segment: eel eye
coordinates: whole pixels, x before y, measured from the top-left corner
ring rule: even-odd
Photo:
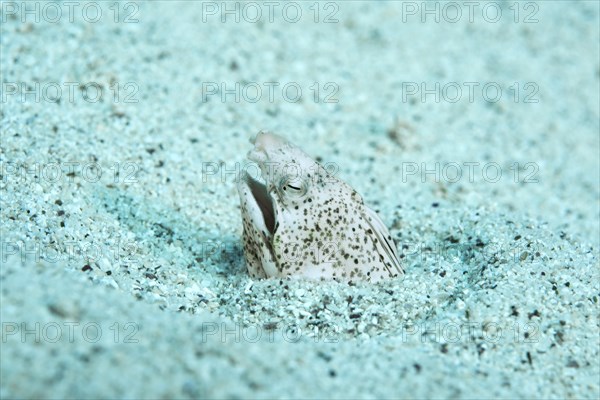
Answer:
[[[298,177],[285,177],[280,180],[279,187],[280,192],[283,196],[290,197],[299,197],[303,196],[307,193],[308,189],[308,182]]]

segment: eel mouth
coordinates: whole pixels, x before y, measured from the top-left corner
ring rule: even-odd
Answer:
[[[255,179],[246,172],[241,176],[239,189],[240,195],[248,200],[249,204],[248,204],[252,209],[247,211],[254,224],[258,226],[264,226],[272,238],[275,230],[275,213],[274,204],[265,184]],[[260,211],[261,216],[258,217],[256,210]],[[262,218],[257,221],[257,218]]]

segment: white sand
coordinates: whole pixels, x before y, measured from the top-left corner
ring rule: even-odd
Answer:
[[[104,15],[96,24],[84,20],[78,7],[71,23],[65,13],[57,24],[49,22],[52,10],[40,5],[40,23],[30,14],[26,23],[3,2],[1,32],[2,109],[1,114],[1,300],[2,344],[0,397],[5,398],[186,398],[331,398],[445,398],[600,398],[599,285],[600,190],[598,2],[519,2],[518,23],[509,3],[497,24],[484,20],[478,7],[470,24],[466,6],[459,23],[440,22],[407,13],[412,2],[338,3],[337,23],[315,23],[312,2],[300,4],[304,15],[297,24],[285,21],[278,7],[272,23],[262,2],[263,23],[220,21],[220,15],[204,15],[202,2],[120,3],[119,24],[110,3],[99,3]],[[261,129],[271,129],[290,138],[316,157],[339,168],[338,175],[357,189],[381,214],[403,254],[406,278],[377,285],[249,280],[240,248],[241,223],[234,175],[202,174],[221,163],[233,172],[250,147],[247,139]],[[216,94],[204,102],[202,88],[221,83],[260,85],[265,91],[257,103]],[[456,102],[406,95],[407,82],[462,86],[464,95]],[[478,89],[471,103],[464,82],[500,84],[503,96],[497,103],[486,102]],[[102,84],[103,100],[91,103],[75,85],[69,100],[69,82]],[[293,81],[303,89],[303,101],[294,104],[282,98],[280,88]],[[314,102],[312,86],[317,81],[322,99],[337,85],[337,103]],[[268,100],[266,82],[279,82],[273,103]],[[41,96],[11,92],[23,82]],[[63,90],[60,103],[48,102],[58,85]],[[335,9],[320,3],[320,21]],[[421,174],[423,166],[432,171],[438,162],[440,176]],[[121,22],[133,10],[138,23]],[[524,102],[535,87],[537,103]],[[522,21],[534,10],[537,24]],[[454,183],[457,164],[464,175]],[[413,176],[406,172],[415,165],[421,170]],[[492,182],[498,167],[503,176]]]

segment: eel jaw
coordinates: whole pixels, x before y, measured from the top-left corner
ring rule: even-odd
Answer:
[[[266,185],[253,178],[246,172],[240,178],[237,185],[239,194],[242,201],[242,207],[247,209],[242,211],[247,214],[254,226],[267,235],[269,239],[272,239],[275,229],[275,209],[273,201],[267,190]]]
[[[271,277],[279,275],[276,258],[274,253],[273,244],[276,222],[274,208],[274,203],[264,184],[254,179],[245,172],[238,181],[237,186],[241,202],[241,209],[244,222],[244,251],[248,270],[252,276],[263,277]]]

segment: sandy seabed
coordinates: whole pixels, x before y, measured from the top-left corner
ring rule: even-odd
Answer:
[[[71,9],[63,3],[2,2],[0,30],[2,91],[0,162],[1,316],[0,398],[599,398],[600,94],[599,5],[596,1],[483,2],[472,10],[462,3],[430,2],[427,12],[421,2],[294,2],[271,7],[265,2],[82,2]],[[351,185],[379,212],[395,240],[407,275],[376,284],[249,279],[240,243],[241,221],[235,182],[250,146],[248,139],[261,129],[274,130],[298,144]]]

